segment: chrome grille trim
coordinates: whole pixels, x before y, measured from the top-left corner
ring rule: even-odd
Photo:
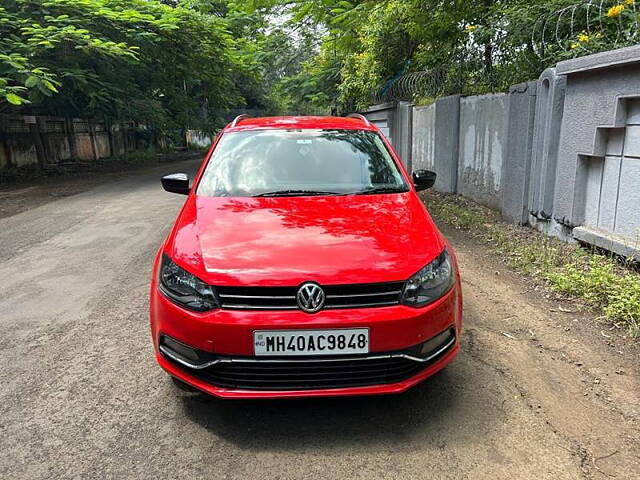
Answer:
[[[381,293],[369,293],[345,295],[327,295],[326,299],[337,298],[341,298],[360,297],[375,296],[379,296],[397,294],[401,293],[401,290],[396,290],[398,291],[393,291]]]
[[[297,303],[296,296],[299,286],[278,286],[270,287],[240,286],[215,286],[222,309],[235,310],[299,310]],[[326,300],[323,309],[371,308],[396,305],[400,303],[404,282],[395,282],[364,284],[329,285],[321,285],[326,295]]]
[[[221,308],[225,309],[244,310],[244,309],[251,310],[294,310],[299,308],[296,306],[273,306],[257,305],[235,304],[231,306],[223,303]]]
[[[224,298],[235,298],[258,299],[296,299],[295,295],[291,296],[277,296],[255,295],[235,295],[223,294],[219,294],[219,297]]]
[[[335,309],[356,308],[372,307],[379,306],[391,305],[395,305],[399,303],[398,301],[389,301],[387,302],[365,303],[357,304],[339,305],[335,305],[327,303],[324,308],[327,309],[331,308]]]
[[[219,358],[205,363],[199,364],[195,364],[186,360],[179,356],[173,353],[173,351],[164,345],[159,345],[159,350],[165,355],[171,359],[182,365],[193,369],[200,370],[214,365],[220,362]]]

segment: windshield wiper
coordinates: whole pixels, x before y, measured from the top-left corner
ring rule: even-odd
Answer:
[[[266,192],[254,195],[252,197],[267,197],[290,196],[300,196],[323,195],[341,195],[337,192],[324,191],[306,190],[296,190],[290,189],[288,190],[282,190],[278,191]]]
[[[363,190],[351,192],[347,195],[364,195],[368,194],[389,193],[405,193],[409,191],[406,187],[390,187],[374,187]]]

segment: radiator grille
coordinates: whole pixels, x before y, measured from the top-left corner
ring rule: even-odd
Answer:
[[[298,390],[340,388],[395,383],[410,378],[426,367],[426,365],[401,358],[351,360],[347,359],[334,362],[318,361],[297,362],[293,361],[280,362],[264,361],[246,364],[242,363],[222,363],[193,373],[207,382],[220,387],[227,388],[255,390]]]
[[[326,300],[323,309],[333,309],[379,307],[384,306],[395,305],[399,303],[404,282],[322,286],[326,296]],[[296,294],[299,287],[215,287],[223,309],[233,309],[276,310],[297,309]]]

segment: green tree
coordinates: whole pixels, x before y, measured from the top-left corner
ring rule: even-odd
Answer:
[[[637,43],[638,9],[633,0],[538,0],[478,0],[251,0],[253,8],[275,7],[286,8],[291,14],[291,24],[309,20],[323,26],[324,34],[318,54],[305,65],[301,72],[287,82],[291,92],[311,99],[308,88],[317,89],[313,97],[332,103],[334,108],[345,111],[371,104],[373,97],[396,78],[404,73],[426,71],[431,89],[426,88],[422,95],[449,93],[476,93],[505,90],[509,85],[537,77],[545,67],[555,64],[558,60]],[[335,82],[322,81],[329,73]],[[416,97],[406,99],[419,100],[420,89],[416,89]]]
[[[188,2],[179,2],[173,6],[150,0],[8,0],[0,8],[0,109],[6,110],[11,106],[20,106],[22,111],[70,116],[96,116],[111,119],[124,119],[150,123],[166,128],[190,126],[205,127],[220,123],[223,113],[244,101],[235,82],[244,75],[251,76],[250,69],[244,64],[241,50],[229,30],[230,21],[223,16],[201,12]]]

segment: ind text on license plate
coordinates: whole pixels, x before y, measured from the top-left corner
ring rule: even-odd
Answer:
[[[353,329],[303,330],[254,331],[254,347],[256,356],[317,355],[358,354],[369,352],[369,328],[357,328]]]

